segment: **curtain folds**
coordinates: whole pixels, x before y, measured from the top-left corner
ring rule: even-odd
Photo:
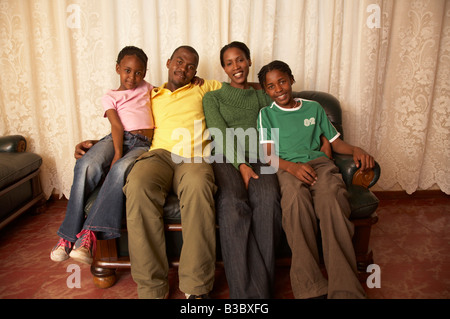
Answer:
[[[200,55],[198,75],[206,79],[228,80],[219,63],[219,52],[222,46],[234,40],[245,42],[251,50],[253,63],[249,80],[256,82],[259,69],[265,64],[275,59],[283,60],[291,66],[296,80],[294,90],[321,90],[335,95],[342,103],[346,141],[368,150],[382,166],[382,176],[376,186],[377,190],[403,189],[410,194],[418,189],[438,188],[450,195],[450,0],[141,0],[0,0],[0,134],[22,134],[29,140],[29,149],[43,156],[42,182],[47,197],[54,191],[69,198],[75,161],[73,154],[75,144],[84,139],[100,138],[109,133],[109,121],[104,118],[100,100],[107,89],[119,87],[118,77],[115,71],[115,60],[120,49],[127,45],[135,45],[144,49],[149,57],[147,80],[155,86],[167,81],[166,62],[177,45],[188,44],[196,48]]]

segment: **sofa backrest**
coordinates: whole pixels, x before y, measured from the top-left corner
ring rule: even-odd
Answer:
[[[297,98],[302,98],[308,100],[312,100],[318,102],[324,109],[329,119],[333,125],[341,134],[340,138],[344,139],[344,133],[342,123],[342,112],[339,100],[332,95],[328,93],[319,91],[302,91],[300,92],[293,92],[293,96]]]

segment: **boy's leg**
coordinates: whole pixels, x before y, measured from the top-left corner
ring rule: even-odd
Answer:
[[[319,264],[319,253],[317,244],[318,224],[313,205],[309,187],[291,174],[280,169],[277,173],[279,181],[281,193],[282,221],[288,243],[292,251],[291,272],[291,285],[295,298],[311,298],[327,294],[327,281],[322,274]]]
[[[136,162],[128,176],[126,184],[123,189],[126,196],[126,209],[131,271],[133,279],[138,284],[138,298],[163,298],[168,292],[168,263],[166,253],[166,248],[163,219],[163,207],[166,197],[172,186],[173,170],[171,166],[166,160],[161,149],[144,153]]]
[[[110,135],[108,135],[95,144],[83,157],[77,160],[74,170],[74,178],[68,203],[65,218],[57,233],[61,237],[71,242],[76,242],[76,236],[81,230],[85,220],[84,209],[85,201],[106,174],[108,170],[114,154],[112,139]]]
[[[318,176],[316,184],[311,188],[313,196],[315,210],[317,215],[320,220],[320,226],[322,237],[324,259],[328,275],[328,298],[365,298],[365,293],[357,277],[356,259],[352,242],[354,227],[352,223],[348,218],[351,212],[351,209],[347,197],[347,190],[337,167],[332,161],[323,157],[310,162],[311,165],[315,170]]]
[[[183,163],[176,165],[173,181],[174,181],[174,190],[180,201],[180,207],[183,231],[183,245],[180,258],[179,271],[179,284],[180,290],[187,294],[200,295],[209,293],[213,287],[215,271],[216,251],[216,244],[215,229],[216,225],[214,195],[217,188],[214,182],[214,175],[211,165],[202,161],[202,163]]]

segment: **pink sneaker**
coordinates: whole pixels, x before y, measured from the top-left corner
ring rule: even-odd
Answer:
[[[71,252],[73,243],[66,240],[62,238],[61,237],[57,244],[52,250],[50,256],[51,260],[56,261],[56,262],[63,261],[69,258],[69,253]]]
[[[77,235],[77,239],[71,252],[70,253],[70,257],[80,262],[88,264],[92,264],[93,258],[95,256],[96,246],[96,238],[95,233],[89,230],[84,229]]]

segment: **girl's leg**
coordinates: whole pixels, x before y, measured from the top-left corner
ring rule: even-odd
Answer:
[[[125,198],[122,189],[126,179],[137,158],[149,149],[149,142],[143,141],[135,135],[125,132],[123,148],[124,156],[115,163],[110,169],[84,224],[83,229],[77,236],[79,238],[76,242],[73,249],[70,253],[70,257],[88,264],[92,263],[94,257],[97,237],[100,239],[108,239],[115,238],[120,236],[121,222],[124,215],[124,208]]]
[[[97,239],[108,239],[115,238],[120,236],[121,225],[122,219],[125,215],[125,196],[122,189],[125,183],[126,179],[136,160],[139,156],[148,151],[148,146],[144,147],[134,147],[113,165],[104,182],[84,224],[83,229],[85,229],[97,232]]]
[[[93,146],[82,158],[77,160],[74,170],[74,178],[69,199],[65,218],[57,233],[61,238],[51,252],[50,256],[53,261],[62,261],[68,258],[78,234],[81,229],[85,219],[84,207],[85,201],[91,193],[100,182],[106,174],[113,157],[113,148],[112,139],[109,134]]]
[[[85,201],[90,195],[107,173],[114,154],[112,139],[109,134],[97,143],[81,158],[77,160],[74,170],[74,178],[68,203],[65,218],[57,233],[62,238],[72,242],[76,241],[76,235],[81,231],[85,218],[84,209]]]

